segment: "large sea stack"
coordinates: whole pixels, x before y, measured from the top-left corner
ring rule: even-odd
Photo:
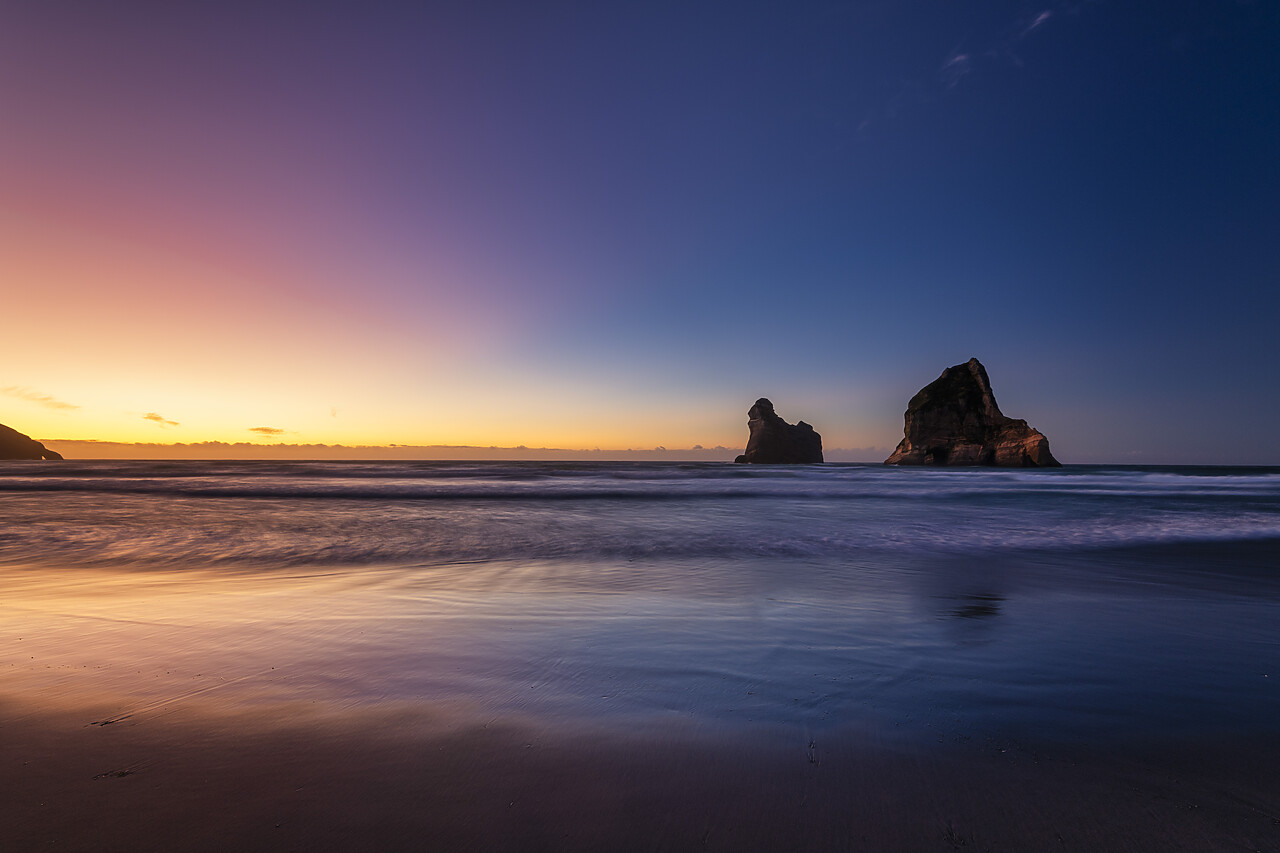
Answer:
[[[821,436],[808,424],[802,421],[794,425],[789,424],[776,414],[772,402],[765,398],[759,398],[749,411],[749,439],[744,453],[734,460],[738,463],[776,464],[802,464],[823,462]]]
[[[62,456],[56,452],[45,448],[43,444],[4,425],[0,425],[0,459],[15,460],[62,460]]]
[[[983,365],[974,357],[966,363],[947,368],[938,379],[926,386],[911,399],[905,414],[905,437],[884,464],[905,465],[1033,467],[1061,467],[1050,452],[1047,438],[1022,420],[1005,417],[998,407]]]

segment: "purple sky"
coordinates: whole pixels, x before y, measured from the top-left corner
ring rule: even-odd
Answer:
[[[1002,409],[1044,431],[1063,462],[1280,463],[1280,334],[1280,6],[1267,2],[957,2],[953,0],[829,3],[100,3],[47,1],[8,8],[0,38],[0,270],[5,303],[0,421],[43,439],[518,445],[591,448],[741,446],[750,402],[769,395],[785,418],[813,422],[830,448],[892,448],[908,398],[946,367],[976,356],[986,364]]]

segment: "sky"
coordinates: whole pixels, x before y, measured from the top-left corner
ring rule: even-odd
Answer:
[[[58,442],[518,446],[579,449],[742,448],[751,402],[767,395],[785,419],[813,423],[837,458],[883,459],[901,437],[906,401],[948,366],[980,358],[1006,415],[1028,419],[1064,462],[1280,464],[1280,5],[1266,0],[875,0],[836,2],[159,2],[0,2],[0,421],[56,447]]]

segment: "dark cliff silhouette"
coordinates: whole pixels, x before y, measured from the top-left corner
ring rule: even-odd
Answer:
[[[7,426],[0,425],[0,459],[35,460],[62,460],[62,456],[56,452],[45,448],[43,444]]]
[[[808,424],[802,421],[794,425],[789,424],[776,414],[771,400],[760,397],[749,411],[749,439],[744,453],[734,460],[738,463],[776,464],[823,463],[821,436]]]
[[[938,379],[926,386],[911,399],[905,414],[904,438],[884,464],[905,465],[1032,467],[1061,467],[1050,452],[1047,438],[1022,420],[1005,417],[998,407],[984,367],[975,357],[966,363],[945,369]]]

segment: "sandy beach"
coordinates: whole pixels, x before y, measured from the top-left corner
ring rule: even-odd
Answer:
[[[411,712],[364,713],[310,720],[201,715],[193,709],[133,717],[109,726],[89,725],[83,713],[54,713],[7,704],[3,707],[0,844],[5,850],[678,850],[1274,851],[1280,844],[1275,766],[1277,743],[1153,743],[1103,755],[1081,751],[1049,753],[1013,744],[923,744],[911,749],[889,748],[853,733],[832,733],[812,745],[777,732],[730,737],[658,729],[633,735],[421,717]]]
[[[4,657],[0,671],[0,849],[97,851],[228,850],[546,850],[1263,851],[1280,849],[1280,739],[1224,731],[1087,741],[1056,737],[1051,716],[1015,736],[911,708],[888,723],[872,714],[840,724],[798,710],[793,719],[741,719],[699,708],[621,715],[556,711],[521,697],[607,676],[581,671],[567,652],[543,676],[527,679],[507,648],[484,643],[520,627],[515,615],[463,633],[449,617],[461,600],[412,596],[372,571],[242,575],[81,569],[72,572],[9,570],[4,573]],[[409,662],[434,678],[411,699],[396,693],[390,671]],[[478,670],[485,689],[449,687],[450,669]],[[431,646],[469,644],[470,658],[436,657]],[[407,634],[396,626],[407,620],[427,631]],[[486,623],[474,605],[463,616]]]

